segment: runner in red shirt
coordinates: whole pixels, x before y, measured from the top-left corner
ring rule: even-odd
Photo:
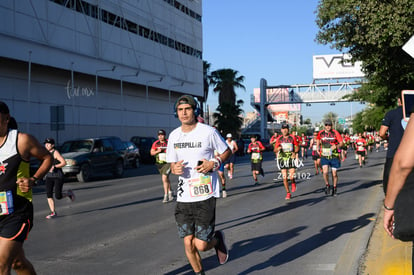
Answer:
[[[291,199],[291,195],[288,182],[288,179],[290,179],[292,188],[292,193],[296,191],[296,184],[295,180],[296,176],[295,173],[295,169],[298,163],[296,157],[299,149],[298,144],[294,136],[289,134],[289,125],[285,123],[281,126],[282,135],[277,139],[274,150],[277,155],[277,165],[280,170],[282,174],[284,186],[287,193],[285,200]]]
[[[325,193],[327,196],[330,192],[329,175],[329,167],[331,167],[332,173],[332,181],[333,183],[332,196],[337,196],[337,184],[338,180],[337,169],[340,168],[341,163],[340,160],[340,155],[338,150],[343,144],[342,138],[338,131],[332,129],[332,121],[328,120],[325,123],[325,129],[319,132],[317,138],[317,143],[321,156],[321,164],[323,171],[323,175],[325,183]]]
[[[312,151],[312,158],[314,162],[315,171],[315,175],[319,175],[319,169],[321,173],[323,173],[322,168],[320,164],[320,154],[317,147],[317,140],[318,132],[314,132],[312,139],[310,140],[309,147]]]
[[[254,185],[258,185],[259,183],[258,182],[257,175],[260,174],[264,177],[264,172],[262,168],[262,161],[263,157],[261,152],[265,150],[265,148],[261,142],[257,140],[257,136],[252,134],[251,138],[251,142],[248,147],[247,152],[247,153],[251,154],[251,168],[254,181]]]
[[[170,172],[171,174],[170,164],[166,162],[166,152],[168,141],[166,138],[166,134],[165,130],[161,129],[158,132],[158,140],[153,143],[150,152],[151,156],[154,156],[155,158],[157,168],[162,177],[163,187],[164,191],[163,204],[168,202],[173,201],[173,193],[171,189],[171,184],[169,178]]]
[[[299,142],[300,140],[299,147],[300,145],[301,155],[302,161],[305,157],[307,160],[307,153],[308,143],[308,139],[304,132],[303,134],[302,132]]]
[[[274,151],[276,141],[279,136],[277,132],[275,132],[271,137],[269,142],[270,144],[271,145],[272,145]]]
[[[341,135],[343,140],[343,145],[341,149],[341,157],[342,155],[341,160],[344,161],[347,157],[347,153],[349,146],[350,142],[350,138],[348,134],[343,134]]]
[[[357,152],[360,167],[362,167],[362,165],[365,165],[365,161],[366,151],[367,142],[366,139],[364,139],[361,133],[359,133],[355,143],[356,143],[356,154]]]

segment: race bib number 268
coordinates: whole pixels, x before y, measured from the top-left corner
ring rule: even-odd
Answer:
[[[203,175],[198,178],[194,178],[190,180],[189,184],[191,197],[198,197],[207,196],[213,193],[212,183],[211,180],[211,176],[205,175]]]

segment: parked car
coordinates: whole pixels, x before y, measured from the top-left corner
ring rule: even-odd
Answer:
[[[158,139],[151,137],[134,136],[132,137],[131,137],[130,141],[134,143],[139,149],[140,154],[142,163],[153,163],[155,162],[155,158],[150,155],[150,151],[152,144]]]
[[[129,141],[123,141],[124,147],[123,153],[124,163],[125,166],[131,166],[135,168],[138,168],[140,164],[140,153],[138,148],[133,142]]]
[[[124,163],[122,150],[124,149],[122,141],[119,137],[103,137],[99,138],[90,138],[65,141],[61,147],[60,152],[65,159],[67,164],[62,169],[65,176],[76,176],[79,182],[85,182],[90,181],[92,177],[110,172],[117,177],[122,177],[124,170]]]

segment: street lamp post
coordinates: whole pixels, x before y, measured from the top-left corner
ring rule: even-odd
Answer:
[[[123,91],[123,79],[127,77],[138,77],[139,72],[138,70],[135,74],[129,75],[121,75],[120,78],[120,84],[121,108],[121,135],[124,138],[124,118],[124,108]]]
[[[96,95],[95,104],[96,122],[95,126],[96,132],[96,136],[98,136],[98,132],[99,126],[98,128],[99,123],[98,114],[98,73],[100,72],[111,71],[113,72],[116,68],[115,64],[111,69],[104,69],[96,70],[95,85],[95,97]]]
[[[31,109],[30,108],[31,104],[30,100],[31,102],[31,56],[32,52],[31,49],[28,53],[28,80],[27,103],[28,116],[27,117],[27,130],[25,131],[30,132],[30,119],[29,121]]]

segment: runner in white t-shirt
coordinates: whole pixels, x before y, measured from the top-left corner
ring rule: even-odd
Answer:
[[[206,251],[214,247],[220,264],[226,263],[228,258],[228,251],[224,242],[224,234],[220,231],[215,231],[215,216],[216,200],[220,195],[220,186],[217,171],[222,163],[229,158],[231,151],[217,130],[210,126],[197,122],[198,110],[198,105],[193,97],[188,95],[182,95],[174,105],[176,114],[181,123],[180,127],[171,132],[167,148],[167,162],[171,164],[171,173],[178,175],[177,200],[175,212],[175,217],[179,235],[183,239],[187,258],[196,274],[204,274],[199,251]],[[214,157],[214,151],[217,151],[218,155]]]

